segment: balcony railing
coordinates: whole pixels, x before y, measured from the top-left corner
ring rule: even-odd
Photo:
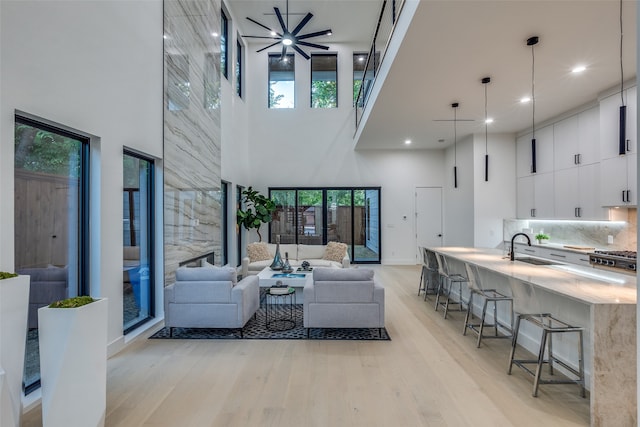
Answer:
[[[392,35],[404,4],[405,0],[384,0],[381,9],[371,45],[363,71],[361,83],[355,103],[356,111],[355,115],[356,119],[355,128],[357,130],[366,107],[369,95],[379,69],[380,65],[384,59]]]

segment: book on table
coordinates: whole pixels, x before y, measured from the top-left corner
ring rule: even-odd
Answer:
[[[270,288],[269,292],[273,295],[280,295],[287,294],[293,292],[294,288],[285,286],[281,287],[275,287],[275,286]]]

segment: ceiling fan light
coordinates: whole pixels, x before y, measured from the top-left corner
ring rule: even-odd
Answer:
[[[289,46],[293,44],[293,40],[288,36],[284,36],[282,40],[282,44],[286,46]]]

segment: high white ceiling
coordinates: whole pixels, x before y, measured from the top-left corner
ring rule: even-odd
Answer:
[[[493,1],[428,1],[422,0],[358,141],[358,148],[404,148],[404,139],[412,139],[412,149],[443,147],[453,143],[453,122],[434,122],[435,119],[453,119],[452,102],[460,102],[456,117],[476,120],[456,123],[458,140],[474,132],[484,133],[484,87],[480,80],[486,76],[492,77],[488,87],[488,115],[496,121],[488,126],[489,133],[518,133],[532,126],[532,105],[518,102],[522,97],[531,94],[532,54],[525,41],[531,36],[539,35],[539,42],[535,47],[535,118],[536,124],[595,100],[602,92],[620,84],[620,47],[619,2],[615,0]],[[623,64],[625,81],[634,78],[636,73],[636,1],[623,1]],[[586,66],[587,70],[578,75],[570,72],[578,63]]]
[[[453,122],[434,121],[453,118],[452,102],[459,102],[458,118],[475,120],[456,124],[458,141],[475,132],[484,132],[484,87],[480,80],[488,75],[492,80],[487,87],[489,116],[495,120],[489,127],[489,133],[516,133],[531,128],[533,105],[519,103],[520,98],[531,93],[532,54],[525,41],[532,35],[541,39],[535,47],[535,70],[536,126],[553,117],[591,102],[604,92],[620,84],[620,17],[618,0],[439,0],[421,0],[387,77],[365,123],[357,143],[357,149],[411,149],[442,148],[453,143]],[[290,27],[294,26],[309,11],[315,15],[304,28],[303,33],[332,28],[333,36],[310,39],[320,44],[345,42],[370,43],[382,0],[289,0]],[[227,4],[234,14],[241,34],[263,35],[267,32],[244,18],[248,16],[268,26],[279,27],[272,6],[278,6],[284,15],[287,0],[228,0]],[[634,79],[636,74],[636,0],[623,0],[623,65],[625,82]],[[254,48],[266,45],[262,40],[244,39]],[[586,66],[587,70],[580,74],[571,73],[572,68],[579,64]],[[410,147],[403,144],[406,139],[412,139]]]

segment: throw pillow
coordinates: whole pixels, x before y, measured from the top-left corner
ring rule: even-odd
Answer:
[[[323,259],[337,262],[341,263],[346,254],[347,249],[347,245],[343,243],[335,242],[328,242],[324,254]]]
[[[254,242],[256,243],[251,243],[247,245],[247,255],[251,262],[262,261],[271,259],[274,257],[269,252],[267,244],[264,242]]]

